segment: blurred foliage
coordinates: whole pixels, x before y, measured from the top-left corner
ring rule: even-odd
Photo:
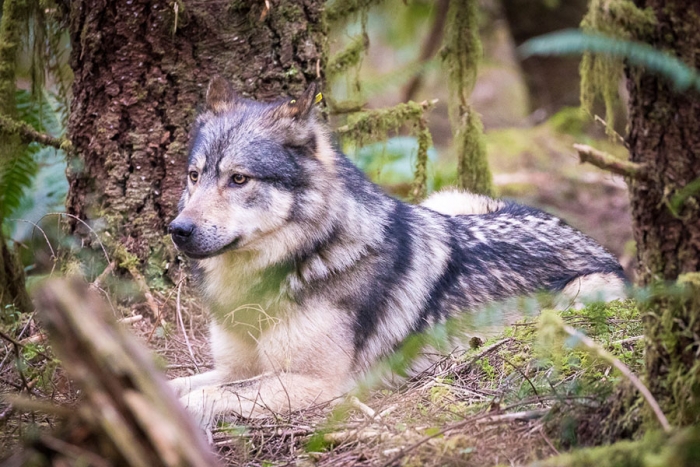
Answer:
[[[531,40],[525,43],[520,47],[521,55],[525,58],[532,55],[552,55],[581,54],[587,52],[609,56],[620,59],[624,59],[631,65],[643,67],[649,71],[659,74],[669,80],[677,91],[685,91],[692,87],[700,91],[700,72],[688,66],[677,58],[667,53],[655,49],[647,44],[617,39],[597,34],[586,33],[578,30],[569,30],[545,35]]]
[[[33,143],[23,146],[22,163],[15,166],[9,173],[11,177],[9,182],[0,186],[5,199],[11,201],[6,204],[7,214],[3,228],[10,238],[16,241],[26,241],[33,228],[30,223],[16,221],[19,219],[37,223],[47,212],[62,211],[68,186],[65,174],[65,155],[63,151]],[[20,90],[16,92],[17,113],[20,120],[31,125],[36,130],[58,138],[66,133],[64,123],[65,117],[64,108],[55,96],[44,90],[39,99],[34,99],[29,91]]]

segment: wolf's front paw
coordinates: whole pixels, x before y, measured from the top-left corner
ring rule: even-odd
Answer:
[[[191,380],[190,382],[190,377],[180,377],[168,381],[169,386],[174,390],[175,394],[179,397],[184,395],[191,391],[192,387]]]
[[[191,391],[180,397],[180,401],[187,410],[192,416],[200,427],[206,429],[210,427],[217,413],[216,408],[217,396],[220,392],[215,388],[205,387]]]

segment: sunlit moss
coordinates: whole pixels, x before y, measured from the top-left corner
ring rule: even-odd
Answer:
[[[451,2],[448,14],[449,19],[445,35],[442,56],[444,65],[448,74],[448,85],[450,92],[449,110],[454,140],[454,148],[458,161],[458,183],[461,188],[488,195],[493,195],[492,176],[488,165],[483,138],[483,127],[480,117],[469,104],[469,98],[476,80],[478,63],[482,55],[482,50],[477,19],[478,5],[477,0],[460,0]]]
[[[580,97],[582,108],[589,113],[593,113],[593,104],[599,97],[605,105],[606,132],[610,135],[614,136],[615,110],[619,102],[618,88],[624,65],[623,61],[619,58],[603,55],[595,55],[588,52],[583,55],[580,67],[581,81]],[[613,38],[628,40],[644,37],[655,23],[655,17],[651,9],[641,10],[630,0],[591,0],[588,12],[582,21],[581,27],[584,31],[600,33]]]

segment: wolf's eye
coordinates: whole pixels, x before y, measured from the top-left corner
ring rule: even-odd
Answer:
[[[196,184],[198,180],[199,176],[199,175],[197,171],[190,171],[188,175],[189,175],[189,179],[194,183]]]
[[[231,179],[232,183],[236,185],[242,185],[246,183],[249,179],[250,178],[246,176],[241,174],[234,174]]]

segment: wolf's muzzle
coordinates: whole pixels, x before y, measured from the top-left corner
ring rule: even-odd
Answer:
[[[175,244],[181,248],[187,244],[191,237],[194,232],[196,226],[194,222],[187,220],[181,220],[175,219],[169,226],[169,231]]]

